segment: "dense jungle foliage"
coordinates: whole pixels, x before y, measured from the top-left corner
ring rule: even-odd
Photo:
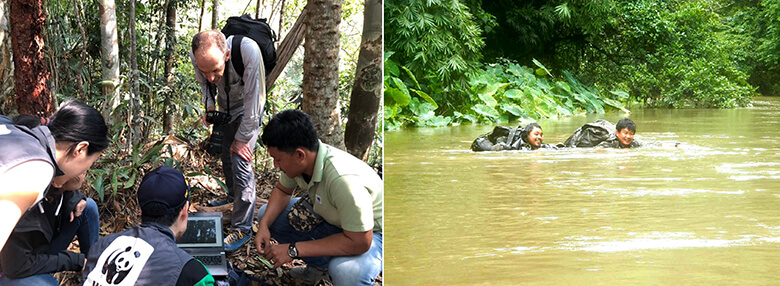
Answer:
[[[386,130],[406,125],[439,126],[462,122],[501,122],[520,118],[533,119],[638,106],[670,108],[729,108],[747,105],[755,94],[778,95],[780,91],[778,63],[780,58],[780,0],[734,1],[703,0],[639,1],[598,0],[594,1],[550,1],[472,0],[432,1],[388,1],[385,6],[386,63],[385,72],[385,118]]]
[[[210,29],[211,1],[205,1],[205,11],[201,11],[203,1],[183,1],[177,0],[159,1],[137,0],[135,6],[136,46],[142,104],[139,116],[143,127],[139,129],[129,128],[130,114],[131,83],[130,1],[117,1],[116,6],[120,69],[120,84],[118,90],[121,100],[120,105],[110,112],[114,123],[111,127],[112,143],[90,173],[88,180],[101,199],[126,189],[131,189],[143,172],[161,164],[178,166],[180,162],[173,158],[176,152],[162,142],[170,134],[189,148],[197,149],[209,135],[211,129],[200,122],[203,112],[200,87],[195,79],[189,53],[192,36],[199,30]],[[44,9],[47,17],[45,39],[53,95],[58,104],[75,98],[99,109],[106,100],[101,88],[104,83],[101,79],[101,41],[99,4],[87,1],[44,1]],[[339,91],[342,119],[346,119],[349,111],[348,103],[355,77],[363,20],[363,1],[346,0],[342,3],[341,43],[339,77]],[[303,70],[303,47],[299,47],[275,85],[268,90],[264,122],[276,112],[301,106],[301,86]],[[269,19],[270,27],[282,38],[291,29],[307,2],[294,1],[263,1],[260,8],[260,17]],[[254,16],[258,0],[236,1],[221,1],[218,28],[222,27],[228,17],[248,13]],[[381,165],[382,153],[382,130],[379,126],[368,159],[369,164],[376,167]],[[9,87],[0,93],[0,114],[14,115],[16,111],[13,105],[14,91]],[[176,6],[175,39],[167,39],[166,9],[168,4]],[[274,167],[262,148],[256,148],[256,171]],[[172,79],[168,79],[165,73],[168,45],[172,45],[174,53]],[[173,114],[173,131],[163,135],[163,116],[166,112]],[[212,172],[207,168],[191,175],[208,175],[220,183],[221,172]],[[132,137],[141,137],[141,142],[133,143]]]

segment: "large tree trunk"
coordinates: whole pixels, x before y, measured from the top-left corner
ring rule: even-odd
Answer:
[[[219,0],[213,0],[212,14],[212,18],[211,29],[217,29],[218,27],[218,18],[220,6]]]
[[[117,87],[119,76],[119,56],[116,15],[116,6],[114,0],[99,0],[99,8],[101,35],[102,81],[102,90],[106,100],[102,108],[102,113],[104,117],[108,119],[109,127],[116,122],[116,118],[112,117],[112,112],[120,103]]]
[[[381,94],[383,58],[382,51],[382,28],[383,24],[382,15],[382,0],[365,0],[364,19],[360,51],[357,64],[355,80],[351,95],[349,112],[345,133],[345,142],[348,152],[357,157],[366,160],[368,151],[375,136],[378,110],[381,102]]]
[[[302,104],[303,111],[309,114],[318,132],[319,137],[323,142],[345,150],[338,101],[338,76],[340,39],[339,25],[341,21],[342,0],[315,0],[308,3],[308,13],[309,19],[307,27],[303,68],[304,70],[302,86],[304,96]]]
[[[16,110],[14,100],[8,100],[14,97],[12,91],[13,84],[12,75],[13,69],[11,53],[11,43],[9,30],[7,25],[8,21],[8,1],[0,0],[0,98],[5,99],[6,100],[0,101],[0,114],[10,114],[12,110]]]
[[[51,74],[46,65],[44,57],[45,52],[43,34],[45,19],[41,0],[10,0],[10,17],[14,68],[14,80],[17,106],[19,114],[31,114],[41,116],[49,116],[53,110],[49,81]]]
[[[128,119],[132,130],[129,141],[131,148],[141,143],[142,137],[142,108],[141,110],[142,101],[140,93],[140,81],[137,57],[135,15],[135,4],[136,0],[130,0],[129,42],[131,59],[131,83],[130,113]]]
[[[170,134],[173,129],[173,116],[176,109],[172,102],[173,92],[171,92],[174,84],[174,68],[176,39],[176,14],[177,0],[168,0],[166,22],[166,49],[164,53],[166,58],[164,73],[167,85],[167,92],[162,93],[165,97],[164,104],[163,133],[166,134]]]

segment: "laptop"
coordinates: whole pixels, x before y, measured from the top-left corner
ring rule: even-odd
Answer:
[[[177,246],[202,262],[213,276],[227,276],[227,262],[224,251],[222,225],[222,212],[198,212],[189,214],[187,229],[185,233],[177,241]]]

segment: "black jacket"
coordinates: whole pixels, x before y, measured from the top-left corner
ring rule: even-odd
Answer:
[[[52,239],[59,234],[59,228],[70,220],[69,214],[74,210],[80,201],[86,199],[85,195],[78,191],[68,191],[63,193],[62,205],[58,216],[55,216],[55,211],[60,202],[60,195],[48,200],[44,199],[38,204],[33,205],[21,218],[0,253],[0,270],[4,276],[14,279],[24,278],[34,275],[64,271],[79,271],[84,267],[85,254],[71,252],[64,250],[51,254],[49,247]],[[41,213],[41,206],[46,212]]]

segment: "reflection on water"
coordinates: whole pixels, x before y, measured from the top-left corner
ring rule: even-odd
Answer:
[[[475,153],[468,150],[472,139],[491,130],[493,126],[464,126],[430,129],[413,129],[386,133],[385,219],[388,239],[385,244],[385,281],[391,285],[445,284],[626,285],[775,284],[774,270],[780,255],[780,109],[780,99],[760,98],[749,108],[730,110],[635,110],[630,117],[637,123],[637,139],[644,141],[680,143],[679,147],[654,147],[631,150],[595,149],[574,149]],[[582,124],[601,118],[616,122],[621,114],[566,118],[540,121],[547,143],[561,142]]]

